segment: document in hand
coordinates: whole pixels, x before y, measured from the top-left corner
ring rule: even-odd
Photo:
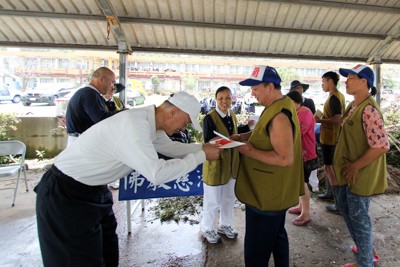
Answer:
[[[323,115],[322,111],[318,110],[317,110],[314,115],[314,117],[317,117],[321,119]]]
[[[220,148],[224,148],[224,149],[236,147],[242,145],[244,145],[244,143],[236,141],[231,140],[227,137],[223,135],[216,131],[214,131],[214,135],[215,134],[220,137],[221,137],[221,139],[217,139],[209,142],[212,144],[217,144],[221,145]]]

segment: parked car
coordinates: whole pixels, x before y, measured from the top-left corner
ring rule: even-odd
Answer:
[[[145,98],[145,96],[141,93],[140,92],[133,89],[126,89],[126,94],[127,104],[133,106],[140,105],[144,104]]]
[[[55,100],[56,110],[56,115],[60,117],[61,117],[65,116],[69,101],[74,94],[81,88],[85,87],[87,85],[84,85],[77,88],[70,90],[70,92],[64,96],[59,98]],[[127,103],[132,106],[134,106],[144,104],[145,97],[141,94],[138,92],[134,90],[128,90],[127,92],[131,91],[136,93],[127,94]]]
[[[25,106],[29,106],[33,103],[46,103],[51,106],[55,106],[55,100],[69,93],[72,89],[73,88],[62,88],[54,89],[50,88],[54,85],[48,85],[45,87],[41,88],[37,88],[28,91],[23,94],[21,100],[23,105]]]
[[[55,99],[56,112],[56,116],[60,117],[64,117],[66,114],[66,112],[69,101],[74,94],[82,87],[78,87],[78,88],[71,89],[67,94],[62,97]]]
[[[9,88],[9,86],[3,83],[0,83],[0,102],[3,101],[11,101],[14,103],[19,103],[21,100],[21,93],[20,91]]]

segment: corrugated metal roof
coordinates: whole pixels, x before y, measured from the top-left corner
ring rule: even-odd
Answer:
[[[291,0],[260,1],[246,0],[72,0],[1,0],[0,5],[0,46],[21,46],[107,49],[123,51],[150,51],[271,57],[347,60],[372,62],[381,60],[385,63],[400,63],[400,1],[392,0]],[[111,35],[107,38],[107,15],[110,19]]]

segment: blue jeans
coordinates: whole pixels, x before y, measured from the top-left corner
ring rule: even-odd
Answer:
[[[360,267],[374,267],[373,256],[372,231],[372,224],[368,213],[371,197],[368,197],[356,195],[350,192],[350,188],[346,186],[339,187],[337,204],[346,224],[351,236],[355,243],[358,249],[357,258],[357,262]]]

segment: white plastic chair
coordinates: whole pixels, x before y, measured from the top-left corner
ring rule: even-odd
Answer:
[[[14,163],[8,164],[4,164],[0,165],[0,181],[8,181],[16,179],[11,176],[14,176],[18,173],[16,180],[15,188],[10,187],[2,188],[0,190],[10,189],[14,189],[14,195],[13,197],[12,208],[15,204],[15,200],[20,178],[21,170],[24,174],[25,183],[26,187],[26,191],[28,191],[28,187],[26,175],[25,161],[26,147],[24,143],[20,141],[14,140],[9,141],[0,141],[0,156],[4,156],[9,158]],[[19,161],[15,160],[15,156],[21,156],[21,159]]]

